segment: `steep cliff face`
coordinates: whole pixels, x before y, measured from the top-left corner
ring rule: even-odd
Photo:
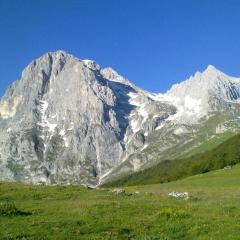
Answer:
[[[0,154],[0,180],[13,180],[37,184],[41,182],[48,184],[61,183],[83,183],[95,185],[113,168],[121,163],[131,153],[136,149],[144,145],[144,135],[138,134],[136,128],[141,126],[146,121],[146,117],[140,105],[144,103],[146,108],[159,108],[162,104],[155,103],[149,98],[147,93],[136,87],[111,69],[101,69],[99,65],[89,60],[80,60],[62,51],[48,53],[33,62],[23,71],[21,80],[14,82],[9,88],[0,103]],[[158,125],[156,120],[153,124]]]
[[[204,144],[210,139],[218,139],[221,134],[229,133],[233,134],[239,130],[240,79],[228,76],[211,66],[202,73],[198,73],[186,81],[174,86],[165,94],[153,94],[139,88],[110,68],[102,69],[96,62],[89,60],[80,60],[62,51],[58,51],[46,54],[31,63],[24,69],[21,79],[12,84],[1,99],[0,104],[0,180],[14,180],[29,183],[61,184],[76,183],[97,185],[109,178],[141,169],[163,159],[172,159]]]

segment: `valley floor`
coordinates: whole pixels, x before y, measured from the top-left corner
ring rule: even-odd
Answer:
[[[130,187],[125,188],[126,194],[115,195],[108,189],[90,190],[80,186],[31,186],[14,183],[0,183],[0,239],[88,239],[117,239],[158,240],[189,239],[223,240],[239,239],[240,233],[240,164],[230,169],[219,170],[169,183]],[[179,199],[168,196],[171,191],[188,192],[190,197],[188,200]],[[139,194],[128,195],[127,193],[139,191]]]

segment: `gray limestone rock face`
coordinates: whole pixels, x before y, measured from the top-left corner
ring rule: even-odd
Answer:
[[[134,135],[129,125],[129,115],[137,107],[129,103],[130,98],[129,93],[139,94],[140,99],[145,97],[144,93],[110,68],[102,69],[94,61],[86,60],[81,61],[62,51],[48,53],[31,63],[23,70],[21,79],[13,83],[2,98],[0,104],[0,180],[14,180],[22,182],[37,184],[56,184],[79,183],[96,185],[107,172],[121,163],[123,158],[128,157],[126,135]],[[134,141],[137,149],[144,143],[144,137],[135,136],[129,142]]]
[[[119,162],[123,151],[120,140],[124,131],[118,123],[114,109],[119,105],[113,92],[99,72],[99,66],[93,63],[81,61],[63,52],[48,53],[32,63],[23,71],[21,80],[16,82],[10,87],[0,103],[1,151],[1,172],[0,176],[2,180],[6,179],[32,183],[44,182],[48,184],[57,183],[89,183],[96,184],[100,175]]]
[[[235,132],[240,128],[239,114],[240,110],[240,80],[227,76],[211,66],[203,73],[198,73],[186,81],[174,86],[165,94],[153,94],[139,88],[110,68],[101,68],[96,62],[89,60],[80,60],[62,51],[58,51],[46,54],[30,63],[23,71],[20,80],[14,82],[7,90],[5,94],[0,100],[0,181],[16,181],[34,184],[85,184],[95,186],[100,184],[107,179],[144,168],[153,164],[162,159],[171,158],[202,144],[206,141],[204,128],[208,128],[209,137],[213,138],[228,131]],[[215,118],[219,113],[221,117]]]

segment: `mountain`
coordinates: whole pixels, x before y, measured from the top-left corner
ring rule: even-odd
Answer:
[[[186,81],[179,84],[174,85],[166,94],[174,104],[178,106],[178,113],[174,117],[175,122],[188,123],[192,123],[196,122],[201,118],[205,116],[210,112],[217,111],[222,111],[226,104],[240,104],[240,79],[236,78],[230,77],[221,72],[214,67],[210,65],[203,73],[198,72],[192,77]]]
[[[187,80],[173,86],[169,91],[164,94],[159,94],[152,96],[153,100],[168,103],[176,109],[176,113],[163,120],[157,128],[153,131],[149,132],[144,128],[140,130],[145,136],[145,145],[144,149],[138,149],[108,175],[108,179],[116,178],[130,173],[139,170],[151,167],[164,160],[172,160],[178,158],[183,158],[212,149],[240,131],[240,78],[236,78],[228,76],[210,65],[203,73],[198,72]],[[150,116],[147,121],[152,121]]]
[[[78,183],[96,186],[109,179],[149,167],[165,159],[173,159],[209,149],[215,146],[239,131],[240,93],[240,79],[227,76],[210,65],[203,73],[197,73],[189,79],[179,84],[175,85],[165,94],[155,94],[142,90],[110,68],[101,68],[96,62],[89,60],[80,60],[62,51],[48,53],[31,63],[24,69],[20,80],[14,82],[8,89],[0,101],[0,180],[18,181],[35,184],[61,184]]]

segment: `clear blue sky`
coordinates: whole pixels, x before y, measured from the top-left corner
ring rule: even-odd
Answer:
[[[46,52],[61,49],[66,51],[81,59],[94,59],[103,67],[110,66],[142,88],[155,92],[164,92],[174,83],[182,81],[198,70],[204,70],[207,65],[211,64],[231,75],[240,76],[240,0],[234,0],[0,0],[0,95],[2,95],[9,84],[15,79],[19,79],[23,68],[32,60]]]

